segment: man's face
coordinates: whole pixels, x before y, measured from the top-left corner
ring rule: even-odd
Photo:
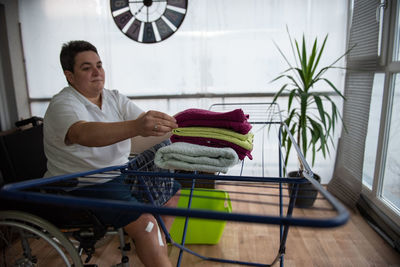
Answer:
[[[70,84],[83,95],[88,98],[98,97],[104,87],[105,77],[105,73],[103,68],[102,63],[98,54],[92,51],[86,51],[78,53],[75,57],[75,64],[73,69],[74,71],[73,73],[69,71],[64,71],[65,74]]]

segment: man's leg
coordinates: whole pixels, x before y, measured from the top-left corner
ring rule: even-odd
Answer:
[[[150,267],[154,266],[165,267],[173,267],[168,257],[167,248],[163,234],[159,234],[160,229],[158,228],[156,220],[153,215],[149,214],[142,214],[138,219],[132,222],[124,227],[125,232],[134,240],[137,253],[140,259],[144,265]],[[162,238],[160,241],[160,237]]]
[[[181,191],[179,190],[174,196],[167,201],[168,202],[163,205],[166,207],[176,208],[178,204],[180,193]],[[172,225],[175,218],[174,216],[164,215],[162,215],[161,218],[163,221],[168,231],[170,230]]]
[[[175,208],[178,203],[180,193],[179,188],[181,187],[179,183],[172,180],[174,179],[163,177],[152,177],[148,179],[142,179],[140,183],[136,178],[133,193],[133,195],[142,196],[138,199],[142,198],[150,202],[150,195],[155,201],[154,205],[159,206],[163,205],[163,206]],[[166,140],[158,144],[143,152],[128,163],[128,169],[153,172],[164,172],[167,170],[161,169],[154,164],[154,157],[158,149],[170,144],[170,140]],[[174,216],[162,215],[161,219],[169,232],[174,220]],[[165,243],[165,235],[160,226],[163,242]]]

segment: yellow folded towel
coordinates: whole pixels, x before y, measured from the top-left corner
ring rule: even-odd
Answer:
[[[172,133],[179,136],[186,136],[197,137],[212,138],[216,139],[223,140],[233,143],[251,151],[253,149],[253,145],[254,133],[250,132],[246,134],[241,134],[231,130],[222,128],[202,127],[181,127],[172,130]]]

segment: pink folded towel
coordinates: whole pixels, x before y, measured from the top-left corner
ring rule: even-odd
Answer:
[[[245,114],[242,109],[237,109],[227,112],[216,112],[202,109],[198,109],[192,108],[183,111],[175,115],[175,119],[176,119],[179,127],[188,127],[193,126],[210,127],[230,129],[239,133],[243,134],[247,134],[251,130],[252,126],[247,120],[250,116]]]
[[[170,139],[172,143],[179,142],[185,142],[193,144],[201,145],[211,147],[215,147],[219,148],[228,147],[232,148],[237,154],[239,159],[242,160],[247,156],[251,161],[253,158],[251,154],[251,151],[245,149],[233,143],[223,140],[211,138],[197,137],[185,136],[171,135]]]

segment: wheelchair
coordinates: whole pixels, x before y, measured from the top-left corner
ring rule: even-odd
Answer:
[[[0,198],[0,265],[5,267],[12,266],[24,267],[31,266],[55,266],[94,267],[98,265],[88,264],[101,243],[107,241],[109,235],[119,235],[121,257],[121,261],[113,266],[129,266],[129,259],[126,254],[130,247],[130,243],[125,241],[126,237],[122,229],[116,229],[109,225],[103,225],[90,210],[75,208],[62,207],[54,205],[47,205],[17,201]],[[6,184],[30,179],[41,178],[46,170],[46,159],[43,149],[43,129],[42,118],[34,117],[16,123],[17,130],[0,135],[0,156],[1,168],[0,187]]]

